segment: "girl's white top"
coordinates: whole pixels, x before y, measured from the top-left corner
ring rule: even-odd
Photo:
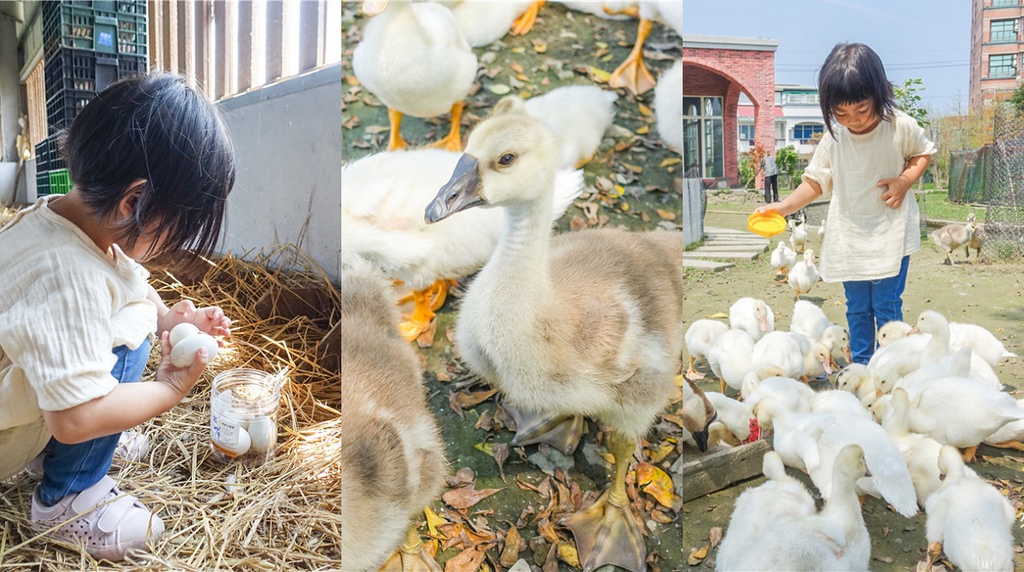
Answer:
[[[157,329],[157,308],[148,298],[148,272],[114,245],[105,253],[77,226],[50,210],[46,196],[21,212],[0,231],[0,431],[39,420],[43,410],[63,410],[108,394],[118,383],[110,373],[116,361],[112,348],[122,345],[135,349]]]
[[[886,206],[881,198],[885,188],[877,185],[881,179],[899,177],[911,157],[934,154],[937,146],[926,138],[924,131],[913,118],[898,110],[893,121],[881,121],[871,132],[858,135],[839,125],[833,127],[834,137],[826,131],[803,175],[803,179],[817,181],[825,195],[832,194],[827,217],[830,231],[824,235],[819,264],[820,275],[827,282],[875,280],[898,275],[902,257],[920,249],[919,211],[912,188],[908,191],[902,205],[895,209]]]

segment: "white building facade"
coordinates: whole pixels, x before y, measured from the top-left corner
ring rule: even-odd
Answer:
[[[775,85],[775,148],[779,149],[789,146],[794,146],[802,162],[806,162],[825,129],[824,120],[820,109],[818,90],[812,86],[786,85]],[[740,153],[748,151],[754,145],[754,111],[752,103],[746,97],[741,97],[737,109],[738,140]]]

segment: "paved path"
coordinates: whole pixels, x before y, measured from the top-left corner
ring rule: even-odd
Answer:
[[[685,267],[701,269],[716,272],[732,267],[735,261],[747,261],[756,259],[769,250],[769,240],[750,232],[716,227],[705,227],[705,240],[701,246],[693,250],[684,252],[683,261]]]

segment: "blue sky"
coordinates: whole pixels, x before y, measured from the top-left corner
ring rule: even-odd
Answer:
[[[776,83],[816,85],[816,72],[833,46],[839,42],[862,42],[873,48],[881,57],[890,81],[899,86],[908,78],[920,78],[926,88],[921,92],[923,103],[935,117],[956,113],[958,100],[961,113],[966,113],[968,101],[970,44],[971,0],[683,0],[684,34],[715,35],[773,39],[779,42],[775,55]]]

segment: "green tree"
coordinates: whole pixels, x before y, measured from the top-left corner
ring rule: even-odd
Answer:
[[[894,86],[894,92],[897,108],[903,111],[916,120],[922,128],[928,127],[929,122],[927,119],[928,112],[925,108],[921,107],[922,96],[918,93],[924,90],[922,79],[912,78],[904,82],[903,86]]]
[[[776,151],[775,157],[777,166],[781,175],[785,173],[788,186],[792,186],[792,177],[795,173],[798,157],[795,147],[791,146],[787,146]]]
[[[1015,90],[1009,98],[1009,101],[1018,113],[1024,113],[1024,84],[1020,84]]]

